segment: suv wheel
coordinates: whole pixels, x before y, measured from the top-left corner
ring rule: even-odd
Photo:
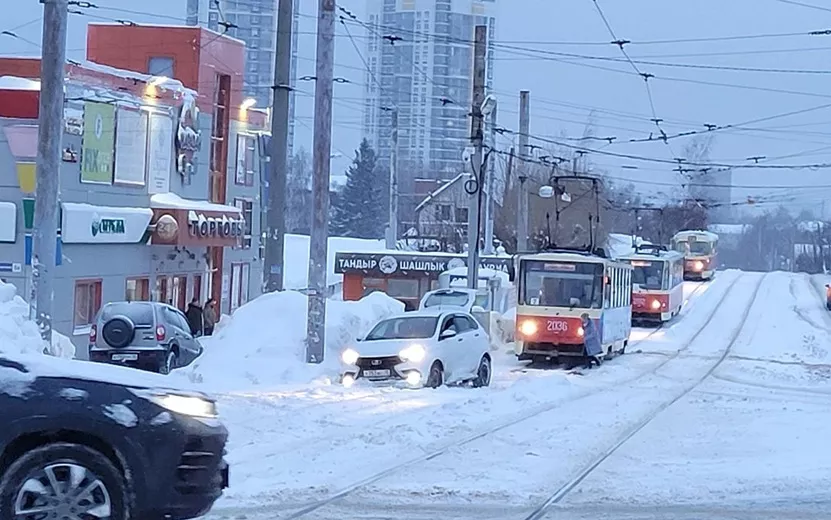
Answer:
[[[0,481],[0,518],[8,519],[17,518],[23,519],[46,518],[60,520],[71,520],[91,518],[106,518],[110,520],[126,520],[130,517],[125,478],[106,457],[97,451],[82,445],[67,443],[55,443],[31,450],[12,463]]]
[[[176,368],[177,360],[177,355],[172,349],[166,356],[165,361],[159,369],[159,373],[167,375],[171,373],[174,368]]]

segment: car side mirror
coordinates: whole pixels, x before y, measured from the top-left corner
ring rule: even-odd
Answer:
[[[449,329],[442,332],[439,337],[439,340],[443,340],[451,338],[456,336],[457,332],[453,329]]]
[[[476,305],[478,306],[472,306],[471,311],[474,312],[479,313],[486,312],[486,310],[484,307]]]

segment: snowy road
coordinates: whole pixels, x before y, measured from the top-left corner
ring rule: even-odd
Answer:
[[[823,456],[831,425],[816,419],[831,413],[831,361],[825,348],[830,344],[831,324],[807,277],[778,273],[767,276],[726,272],[691,296],[680,320],[656,332],[635,331],[629,353],[581,377],[558,371],[521,371],[507,354],[491,389],[443,389],[433,392],[368,389],[348,391],[332,386],[223,397],[223,411],[231,430],[232,488],[207,519],[448,517],[465,518],[667,518],[653,507],[672,505],[671,518],[801,518],[810,516],[812,506],[831,504],[831,457]]]

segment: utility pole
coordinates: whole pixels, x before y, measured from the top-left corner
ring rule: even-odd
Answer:
[[[527,171],[528,167],[524,159],[527,158],[530,123],[530,92],[526,90],[520,91],[519,154],[521,164],[520,169],[518,191],[517,234],[517,252],[524,252],[528,250],[529,218],[528,195],[525,188],[525,182],[528,178]]]
[[[469,205],[467,279],[468,287],[474,289],[478,288],[479,248],[479,243],[481,196],[484,189],[482,170],[485,166],[483,159],[483,123],[482,106],[485,96],[486,51],[487,47],[487,25],[476,25],[475,30],[471,129],[471,142],[474,148],[474,153],[471,159],[471,166],[476,184],[478,188],[470,197]]]
[[[41,86],[39,96],[39,124],[36,166],[37,171],[32,264],[32,274],[35,297],[29,304],[36,307],[33,313],[43,338],[51,350],[54,269],[56,268],[59,180],[64,111],[64,86],[68,5],[67,0],[50,0],[43,2],[42,56],[41,63]]]
[[[327,276],[329,200],[331,148],[332,107],[334,67],[335,0],[319,0],[317,36],[316,73],[313,151],[313,212],[311,221],[307,333],[306,363],[322,363],[324,359]]]
[[[397,106],[391,109],[391,139],[390,162],[389,195],[389,221],[387,233],[386,247],[389,251],[396,249],[398,234],[398,146],[399,138],[398,115],[399,115]]]
[[[494,202],[495,160],[495,154],[488,161],[489,165],[486,172],[487,183],[486,181],[486,193],[487,197],[485,211],[485,237],[483,254],[490,255],[494,254],[493,239],[494,241],[494,222],[495,206]],[[497,111],[498,105],[494,99],[494,104],[490,116],[490,122],[489,145],[492,151],[496,148]]]
[[[284,255],[286,224],[286,189],[288,169],[288,138],[290,99],[290,88],[293,20],[293,0],[279,0],[276,39],[274,79],[271,118],[271,131],[268,185],[267,224],[264,277],[266,292],[281,291],[284,287]]]

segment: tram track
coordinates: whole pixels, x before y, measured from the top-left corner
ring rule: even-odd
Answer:
[[[745,323],[758,298],[759,292],[767,275],[761,276],[753,291],[753,295],[744,310],[738,324],[732,331],[725,347],[714,363],[699,377],[692,383],[676,394],[670,399],[664,401],[622,434],[605,450],[596,458],[577,472],[574,476],[558,488],[540,505],[524,518],[524,520],[541,520],[551,511],[553,507],[560,503],[578,486],[590,476],[607,460],[631,439],[651,423],[666,410],[691,393],[709,378],[728,357],[733,347],[745,328]]]
[[[356,492],[402,471],[424,462],[430,461],[475,441],[547,413],[567,404],[578,402],[608,390],[611,385],[603,385],[567,398],[544,403],[510,416],[469,433],[459,438],[445,442],[419,455],[396,464],[349,485],[323,499],[318,500],[286,515],[282,520],[292,520],[305,517]],[[660,362],[627,378],[613,382],[615,386],[626,385],[646,376],[654,374],[687,351],[708,326],[729,294],[731,290],[744,275],[740,274],[731,280],[716,302],[706,315],[706,319],[679,348]],[[656,329],[635,344],[640,344],[660,329]],[[761,278],[753,296],[753,301],[761,284]],[[579,484],[594,468],[569,489]],[[725,353],[719,364],[727,354]],[[752,300],[747,312],[752,305]],[[551,506],[547,505],[546,510]]]

